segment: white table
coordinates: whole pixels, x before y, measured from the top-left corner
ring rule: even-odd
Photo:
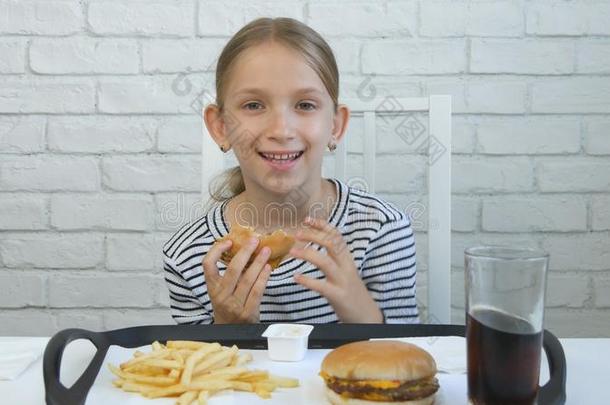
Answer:
[[[610,385],[610,339],[560,339],[565,352],[567,364],[567,404],[605,404],[609,402],[607,390]],[[42,372],[42,357],[31,366],[17,379],[13,381],[0,381],[0,400],[1,404],[40,405],[44,404],[44,386]],[[86,366],[94,351],[93,347],[89,342],[77,341],[70,345],[65,351],[62,367],[62,380],[67,387],[79,376]],[[174,402],[167,400],[146,401],[152,405],[163,404]],[[452,375],[453,378],[463,379],[465,393],[466,375]],[[49,338],[39,338],[42,349]],[[87,404],[102,404],[102,402],[88,400]],[[268,400],[265,404],[272,404]],[[463,403],[467,403],[465,397]]]

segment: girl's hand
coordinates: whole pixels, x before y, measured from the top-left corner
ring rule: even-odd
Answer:
[[[296,234],[297,239],[314,242],[321,246],[325,247],[328,254],[326,255],[312,248],[294,248],[289,252],[295,257],[306,260],[317,266],[326,276],[326,280],[318,280],[299,274],[294,275],[295,281],[307,288],[317,292],[326,298],[332,306],[341,322],[362,323],[383,323],[383,316],[378,306],[371,296],[359,275],[357,268],[350,251],[341,233],[334,227],[323,220],[307,218],[305,224],[311,227]]]
[[[270,264],[266,264],[271,250],[267,247],[262,249],[249,267],[244,269],[259,242],[257,238],[253,238],[241,248],[229,263],[223,277],[219,273],[217,264],[223,252],[228,250],[232,243],[231,239],[212,246],[203,259],[203,268],[209,296],[213,307],[215,323],[254,323],[259,321],[260,315],[260,304],[271,270]]]

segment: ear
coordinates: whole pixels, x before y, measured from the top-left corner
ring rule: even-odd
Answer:
[[[219,108],[216,104],[210,104],[206,106],[203,112],[203,116],[205,124],[210,135],[219,146],[222,145],[228,146],[228,140],[226,134],[226,127],[221,112]]]
[[[334,113],[333,122],[332,136],[335,143],[339,143],[342,139],[346,132],[350,116],[350,111],[348,107],[342,103],[337,106],[337,111]]]

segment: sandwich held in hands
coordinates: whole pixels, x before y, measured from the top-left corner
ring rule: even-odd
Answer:
[[[221,243],[226,240],[231,240],[232,242],[230,249],[222,254],[220,261],[227,265],[242,247],[247,244],[251,237],[256,237],[260,241],[246,266],[247,268],[259,253],[261,249],[268,245],[270,252],[268,262],[272,269],[276,269],[287,255],[296,241],[293,237],[280,229],[268,234],[263,235],[256,232],[252,227],[236,224],[231,227],[230,233],[216,241],[216,243]]]
[[[435,361],[429,353],[415,345],[401,342],[383,340],[385,341],[362,341],[350,343],[339,347],[328,353],[322,362],[320,375],[325,381],[327,399],[334,405],[426,405],[433,404],[435,394],[439,388],[435,375],[437,371]]]

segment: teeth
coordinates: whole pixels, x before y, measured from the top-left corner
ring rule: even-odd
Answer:
[[[291,160],[299,156],[301,152],[296,152],[298,153],[286,154],[274,154],[262,153],[262,155],[269,159],[278,160]]]

